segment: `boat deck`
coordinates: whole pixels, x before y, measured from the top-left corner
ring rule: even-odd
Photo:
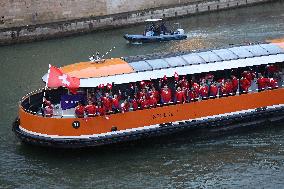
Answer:
[[[60,104],[55,104],[54,107],[53,111],[54,113],[52,117],[55,118],[75,118],[75,108],[65,109],[67,110],[62,110],[62,109]],[[251,87],[249,89],[249,93],[254,93],[258,92],[258,88],[257,81],[255,78],[252,82]],[[282,88],[284,87],[284,79],[283,79],[279,81],[278,80],[278,85],[281,89]],[[239,89],[238,89],[236,94],[234,95],[237,96],[241,95]],[[224,98],[224,96],[220,96],[218,91],[217,99],[218,98]],[[202,100],[201,97],[199,97],[195,100],[200,101]],[[39,111],[38,110],[37,115],[42,115],[41,111]],[[130,108],[130,112],[131,111],[134,109]],[[159,104],[158,104],[158,106],[163,106]],[[269,90],[268,88],[265,90]],[[122,100],[121,103],[123,102]]]

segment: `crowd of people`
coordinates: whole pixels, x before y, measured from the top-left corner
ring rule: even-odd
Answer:
[[[260,91],[270,89],[278,88],[277,74],[279,73],[279,69],[273,65],[268,65],[263,73],[259,73],[252,70],[251,69],[245,70],[238,77],[237,74],[231,74],[227,79],[220,77],[216,78],[213,74],[209,73],[200,75],[200,77],[179,76],[176,72],[173,77],[164,77],[158,80],[142,81],[129,84],[129,86],[114,86],[111,84],[101,85],[87,93],[87,98],[86,102],[79,102],[75,109],[75,116],[79,118],[99,116],[105,115],[113,113],[133,111],[140,109],[145,109],[154,108],[158,106],[162,106],[176,104],[188,103],[204,99],[214,98],[247,93],[251,90],[252,82],[256,83],[256,90]],[[47,110],[49,115],[52,115],[50,105],[47,105]]]

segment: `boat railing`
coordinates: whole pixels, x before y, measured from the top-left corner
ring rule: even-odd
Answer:
[[[43,106],[43,102],[45,97],[49,98],[47,99],[52,99],[52,103],[55,104],[60,104],[60,100],[62,93],[66,92],[66,90],[64,89],[56,89],[46,90],[43,88],[36,90],[31,92],[27,94],[20,100],[19,104],[22,108],[23,110],[32,114],[37,114],[41,115],[41,109]]]
[[[60,105],[61,95],[67,93],[67,90],[62,88],[63,89],[57,89],[45,90],[42,88],[29,93],[22,98],[20,102],[20,105],[24,111],[28,112],[35,115],[43,116],[42,108],[43,106],[43,102],[44,96],[48,96],[54,106],[54,112],[53,117],[60,118],[66,118],[75,117],[75,110],[73,109],[68,111],[62,110]],[[195,99],[190,99],[190,101],[200,101],[208,99],[217,98],[222,98],[228,96],[237,96],[248,93],[255,93],[260,92],[264,90],[273,90],[272,88],[268,87],[264,89],[258,89],[258,87],[256,79],[252,80],[252,84],[247,92],[241,91],[239,86],[236,92],[237,93],[227,94],[221,94],[220,91],[220,87],[218,90],[218,94],[215,96],[209,96],[205,98],[203,98],[200,96]],[[281,76],[278,81],[278,86],[275,88],[283,88],[284,86],[284,81],[282,73]],[[158,104],[157,107],[159,107],[177,104],[178,103],[172,102],[171,102],[167,104]],[[140,107],[137,109],[140,110],[144,108]],[[134,111],[131,107],[129,111]]]

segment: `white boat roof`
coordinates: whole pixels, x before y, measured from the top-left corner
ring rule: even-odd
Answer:
[[[178,55],[167,57],[163,57],[163,56],[147,60],[142,59],[138,61],[128,62],[127,64],[132,67],[133,71],[106,76],[99,77],[81,78],[80,81],[80,87],[95,87],[104,84],[110,83],[121,84],[146,80],[163,78],[166,74],[167,77],[173,77],[176,71],[180,75],[194,74],[201,73],[206,73],[221,70],[232,69],[236,68],[271,64],[284,62],[284,49],[280,46],[276,44],[256,44],[258,45],[241,46],[224,49],[210,50],[202,52],[197,52]]]
[[[162,21],[164,19],[159,19],[161,18],[157,19],[146,19],[145,22],[153,22]]]

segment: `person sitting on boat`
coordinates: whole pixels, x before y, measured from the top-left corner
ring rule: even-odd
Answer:
[[[242,77],[240,80],[240,88],[242,93],[248,93],[249,88],[251,84],[247,78],[246,77]]]
[[[238,89],[238,80],[236,76],[232,75],[231,74],[232,87],[233,93],[236,93]]]
[[[191,102],[196,101],[198,99],[198,95],[195,89],[194,88],[193,86],[189,91],[188,94],[188,101]]]
[[[208,86],[204,83],[203,82],[199,90],[199,93],[202,99],[207,99],[208,97],[209,90]]]
[[[105,96],[102,97],[101,100],[106,111],[107,112],[111,112],[112,110],[112,100],[109,94],[110,93],[105,93]]]
[[[189,98],[189,90],[190,92],[189,88],[183,87],[182,88],[183,93],[184,91],[185,97],[185,102],[189,102],[190,101]]]
[[[85,111],[88,117],[94,117],[96,114],[96,108],[95,103],[94,103],[91,101],[89,101],[87,106],[85,106]]]
[[[172,98],[171,91],[168,87],[166,84],[161,92],[161,100],[162,104],[167,104],[171,102]]]
[[[149,100],[149,105],[151,108],[155,108],[157,106],[157,102],[158,102],[156,97],[155,97],[153,93],[149,98],[148,102]]]
[[[219,80],[220,86],[220,91],[219,95],[222,96],[227,96],[228,95],[227,92],[225,84],[225,79],[224,78]]]
[[[233,87],[232,83],[230,79],[227,79],[225,83],[225,88],[227,95],[232,95],[233,91]]]
[[[45,117],[52,117],[53,115],[53,106],[50,101],[46,101],[45,104],[44,113]]]
[[[142,91],[139,92],[139,97],[140,99],[144,97],[145,96],[148,100],[149,96],[149,95],[146,89],[147,88],[142,88]]]
[[[175,102],[178,103],[185,103],[186,99],[185,93],[182,89],[181,91],[181,87],[178,87],[175,95]]]
[[[116,94],[115,93],[112,99],[112,110],[115,112],[119,112],[120,108],[120,102],[119,104],[120,98],[120,94],[119,96]],[[121,93],[120,90],[119,93]]]
[[[210,98],[215,98],[217,96],[218,92],[218,88],[215,82],[213,82],[210,86],[209,92]]]
[[[249,71],[244,71],[242,74],[242,76],[246,78],[250,83],[250,86],[252,81],[255,77],[255,74],[253,72]]]
[[[275,76],[273,75],[278,72],[279,72],[279,68],[275,65],[267,65],[266,68],[267,77],[271,78]]]
[[[97,115],[102,116],[104,116],[106,113],[105,107],[103,106],[101,101],[99,101],[98,104],[97,109],[96,107],[97,111]]]
[[[258,91],[262,91],[266,89],[268,83],[268,79],[264,77],[263,76],[260,72],[259,75],[259,76],[257,80],[258,87]]]
[[[198,98],[199,95],[199,90],[200,86],[197,82],[193,82],[192,86],[195,91],[197,95]]]
[[[278,83],[277,79],[273,78],[268,78],[268,88],[270,89],[274,89],[278,88]]]
[[[146,28],[145,32],[144,33],[145,36],[154,36],[155,34],[155,25],[153,22],[149,28]]]
[[[164,22],[162,22],[160,26],[160,34],[166,35],[164,34],[168,33],[168,31],[166,27]]]
[[[75,108],[75,116],[78,118],[84,118],[84,114],[85,108],[82,103],[83,102],[78,102],[78,104]]]
[[[190,88],[190,84],[186,78],[184,76],[183,79],[179,81],[179,85],[183,88],[189,89]]]
[[[128,101],[129,100],[124,100],[124,101],[121,105],[121,111],[122,113],[127,112],[129,111],[130,105]]]
[[[151,96],[153,95],[157,102],[157,103],[160,102],[160,98],[159,91],[156,90],[154,86],[153,86],[149,93],[150,93],[150,97]]]
[[[149,108],[149,100],[145,97],[147,96],[143,96],[140,100],[140,104],[142,109],[146,109]]]
[[[134,111],[138,110],[138,106],[137,95],[135,95],[133,99],[131,101],[132,107],[133,112]]]

